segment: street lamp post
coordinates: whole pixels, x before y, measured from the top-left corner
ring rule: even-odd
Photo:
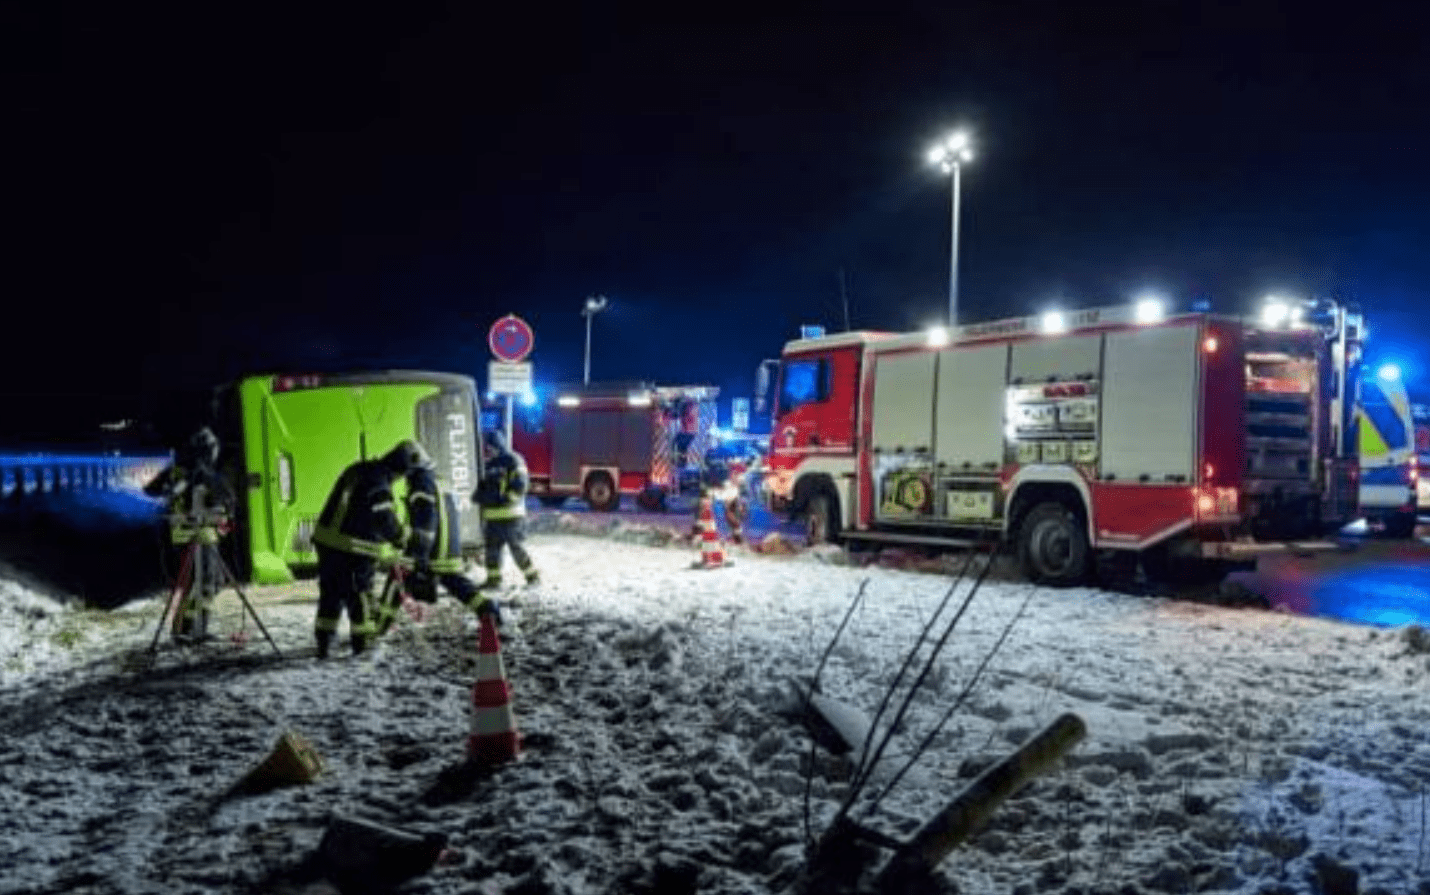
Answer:
[[[586,318],[586,334],[583,384],[589,385],[590,379],[591,335],[591,325],[593,317],[607,306],[607,300],[605,296],[588,296],[581,314]]]
[[[951,236],[948,327],[955,327],[958,322],[958,283],[961,185],[961,164],[972,160],[973,156],[969,138],[966,132],[960,131],[952,134],[934,145],[927,154],[928,162],[951,176]]]

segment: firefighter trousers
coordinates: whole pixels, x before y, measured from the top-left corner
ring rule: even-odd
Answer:
[[[362,653],[376,632],[375,606],[376,596],[373,591],[376,575],[376,562],[372,558],[317,545],[319,580],[319,598],[314,630],[320,657],[326,657],[337,633],[342,612],[347,611],[351,647],[354,654]]]
[[[486,579],[483,586],[490,587],[500,584],[503,546],[510,550],[513,559],[528,581],[535,581],[538,577],[533,561],[524,546],[525,522],[523,518],[486,520],[483,525],[484,543],[484,560]]]

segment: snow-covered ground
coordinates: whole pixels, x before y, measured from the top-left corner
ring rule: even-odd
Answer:
[[[331,892],[299,871],[336,813],[449,836],[449,855],[400,890],[415,893],[755,893],[792,891],[805,863],[807,836],[820,836],[848,790],[849,759],[818,750],[811,766],[809,737],[791,711],[790,680],[811,675],[857,593],[865,593],[822,671],[823,693],[872,714],[952,582],[950,576],[843,564],[833,550],[762,556],[736,550],[728,568],[692,570],[698,550],[672,542],[663,528],[564,514],[543,520],[530,543],[545,580],[521,596],[504,629],[503,656],[525,745],[521,759],[478,779],[461,777],[476,662],[474,623],[448,599],[420,626],[404,618],[374,659],[310,659],[313,583],[249,592],[286,658],[276,661],[233,595],[223,598],[220,630],[251,634],[250,642],[183,651],[167,644],[145,661],[161,602],[144,599],[107,614],[73,609],[10,578],[0,589],[0,893]],[[979,589],[929,673],[852,816],[860,823],[904,842],[984,768],[1065,712],[1080,716],[1088,733],[1062,762],[999,806],[983,831],[942,861],[943,879],[963,893],[1430,893],[1430,646],[1421,628],[1370,628],[1279,613],[1080,590],[1052,591],[1000,578]],[[223,796],[288,729],[310,739],[326,765],[316,782],[252,797]],[[873,810],[867,804],[946,714],[930,747]],[[934,629],[937,635],[968,589],[964,582]],[[1005,631],[1008,637],[977,679],[976,670]]]

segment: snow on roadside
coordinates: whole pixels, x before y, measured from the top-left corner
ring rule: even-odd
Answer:
[[[736,550],[727,569],[692,570],[699,552],[662,529],[608,517],[559,514],[534,520],[531,548],[545,579],[537,590],[519,590],[503,644],[526,754],[466,795],[431,796],[463,748],[474,663],[471,625],[449,600],[429,623],[400,625],[377,659],[234,664],[228,644],[206,655],[165,650],[147,675],[101,665],[59,694],[39,692],[64,666],[59,655],[2,694],[0,768],[11,785],[0,830],[8,892],[298,892],[277,876],[314,848],[332,811],[358,812],[395,824],[449,833],[460,858],[410,883],[404,892],[561,893],[696,891],[717,895],[787,891],[802,863],[807,735],[780,711],[788,707],[788,680],[810,673],[861,585],[866,596],[824,669],[824,691],[871,714],[950,583],[946,576],[844,565],[827,549],[771,558]],[[1065,711],[1083,718],[1089,734],[1060,767],[1010,799],[943,867],[964,893],[1332,892],[1331,878],[1355,873],[1361,894],[1430,893],[1430,852],[1423,831],[1430,766],[1430,659],[1418,629],[1376,630],[1323,620],[1078,589],[1057,592],[999,580],[979,592],[892,743],[880,782],[958,700],[979,662],[1006,629],[1009,638],[923,758],[866,822],[903,839],[984,767]],[[314,785],[236,801],[213,798],[264,754],[285,725],[308,735],[329,766]],[[123,622],[96,628],[68,652],[73,666],[145,648],[158,603],[141,600]],[[311,586],[255,592],[263,619],[286,652],[311,641]],[[811,813],[818,831],[845,794],[848,762],[821,752],[813,765]],[[8,651],[30,652],[71,610],[60,610],[3,641]],[[256,640],[241,654],[260,659],[267,647]]]

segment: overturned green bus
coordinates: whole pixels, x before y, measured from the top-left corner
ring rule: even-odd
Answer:
[[[258,584],[284,583],[313,572],[317,560],[311,537],[319,512],[340,473],[354,461],[379,457],[404,438],[415,438],[430,454],[439,476],[458,498],[463,553],[474,556],[481,548],[479,515],[467,499],[479,479],[480,461],[476,384],[470,376],[440,372],[389,370],[332,374],[271,374],[250,376],[218,389],[214,410],[228,470],[239,496],[237,527],[225,545],[236,575]]]

